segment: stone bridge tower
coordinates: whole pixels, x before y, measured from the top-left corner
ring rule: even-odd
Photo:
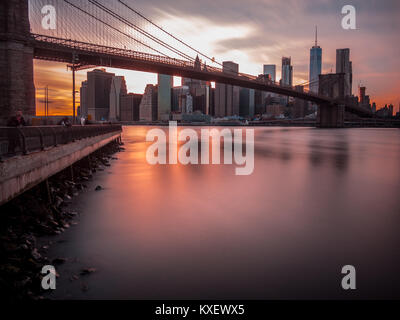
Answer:
[[[319,95],[328,97],[337,101],[335,105],[326,104],[322,104],[318,106],[317,120],[317,127],[326,128],[339,128],[344,126],[345,107],[344,103],[345,97],[345,73],[337,73],[335,74],[329,74],[319,75]]]
[[[2,0],[0,3],[0,125],[4,124],[10,116],[14,115],[16,111],[21,110],[25,117],[35,116],[35,92],[33,74],[33,48],[29,46],[30,36],[30,30],[28,0]]]

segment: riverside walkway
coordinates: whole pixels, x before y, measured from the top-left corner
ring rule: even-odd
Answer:
[[[0,127],[0,205],[4,204],[20,194],[26,191],[59,172],[65,169],[111,142],[121,140],[122,125],[108,125],[95,125],[66,127],[56,126],[26,127],[16,128]]]

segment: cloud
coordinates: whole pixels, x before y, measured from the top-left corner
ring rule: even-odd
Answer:
[[[231,55],[233,51],[240,50],[248,60],[239,61],[241,71],[252,73],[260,73],[262,63],[275,63],[279,74],[280,60],[282,56],[292,56],[295,78],[298,82],[308,78],[309,50],[313,43],[314,26],[319,25],[319,42],[323,50],[323,72],[335,71],[335,53],[337,48],[350,48],[354,69],[354,92],[359,82],[367,84],[367,92],[381,103],[388,97],[388,102],[397,103],[391,99],[399,95],[393,94],[400,84],[400,44],[397,37],[400,32],[400,0],[354,0],[350,2],[356,8],[357,30],[342,30],[341,25],[341,8],[350,3],[346,0],[331,1],[327,0],[251,1],[221,0],[216,1],[206,0],[200,2],[194,1],[160,1],[154,0],[146,4],[142,1],[135,1],[136,5],[142,4],[142,9],[162,20],[163,15],[176,16],[181,19],[187,16],[190,24],[190,16],[202,19],[204,24],[233,25],[250,27],[253,31],[246,37],[238,37],[234,32],[210,48],[220,59]],[[178,28],[175,32],[185,38],[185,28]],[[156,14],[151,8],[158,7]]]

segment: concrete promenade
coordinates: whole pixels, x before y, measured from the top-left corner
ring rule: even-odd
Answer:
[[[0,206],[55,174],[63,170],[114,140],[118,140],[121,135],[121,131],[115,131],[96,136],[74,141],[67,144],[54,146],[46,150],[34,152],[26,155],[21,155],[5,159],[0,164]]]

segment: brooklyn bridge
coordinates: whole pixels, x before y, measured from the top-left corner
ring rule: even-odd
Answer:
[[[222,69],[220,64],[214,58],[194,48],[178,37],[168,32],[122,0],[115,1],[75,0],[56,0],[57,19],[55,28],[44,28],[42,24],[43,15],[40,13],[45,3],[41,1],[31,1],[29,9],[28,0],[1,1],[0,8],[0,69],[7,71],[0,79],[0,104],[2,123],[17,110],[21,110],[28,115],[35,115],[35,97],[33,59],[38,59],[66,63],[73,71],[101,66],[178,76],[238,86],[306,100],[318,105],[318,127],[339,127],[343,125],[345,112],[356,114],[362,117],[372,117],[371,111],[360,107],[347,104],[341,89],[343,85],[339,79],[328,85],[329,90],[317,94],[306,90],[300,91],[291,86],[283,85],[251,75]]]

